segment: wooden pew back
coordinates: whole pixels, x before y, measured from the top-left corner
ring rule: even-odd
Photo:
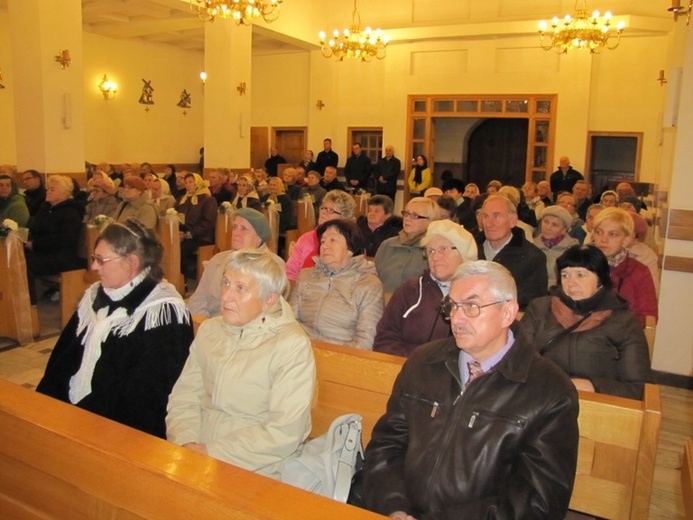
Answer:
[[[199,454],[0,379],[0,517],[16,519],[154,519],[197,518],[206,519],[229,518],[245,520],[279,518],[289,520],[337,518],[376,519],[381,516],[315,495]]]
[[[354,348],[313,340],[312,344],[317,368],[317,383],[311,418],[312,422],[311,436],[316,437],[328,431],[330,425],[337,416],[349,413],[360,413],[363,417],[363,443],[365,447],[370,440],[372,431],[378,419],[383,415],[395,380],[400,371],[405,359],[398,356],[361,350]]]

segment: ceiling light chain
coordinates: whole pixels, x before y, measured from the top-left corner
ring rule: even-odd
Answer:
[[[373,30],[367,26],[363,32],[360,27],[361,23],[360,16],[355,0],[350,29],[344,29],[341,36],[339,30],[335,29],[332,38],[327,42],[325,31],[320,31],[319,38],[322,52],[324,57],[329,58],[333,57],[339,61],[343,61],[345,57],[368,62],[374,58],[383,59],[386,55],[386,48],[389,42],[389,36],[383,36],[380,29]]]
[[[611,13],[606,11],[600,26],[600,13],[596,10],[589,18],[584,0],[576,0],[574,16],[566,15],[561,23],[557,17],[553,18],[551,25],[552,33],[547,34],[548,25],[543,20],[539,22],[539,31],[541,46],[544,50],[554,49],[559,53],[566,53],[570,50],[577,49],[589,49],[591,53],[599,53],[606,49],[612,50],[618,47],[625,22],[620,21],[614,31],[611,25]],[[545,41],[546,37],[550,41]]]
[[[255,19],[261,17],[264,21],[269,23],[274,21],[278,18],[283,0],[189,0],[191,10],[196,13],[201,20],[212,22],[217,18],[227,19],[230,18],[234,20],[237,25],[251,25]]]

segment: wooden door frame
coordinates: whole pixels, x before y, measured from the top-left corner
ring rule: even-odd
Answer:
[[[644,136],[644,132],[604,131],[588,131],[587,140],[586,158],[584,171],[585,179],[591,182],[592,172],[591,173],[592,137],[631,137],[637,139],[637,148],[635,162],[634,181],[639,182],[641,168],[642,148]]]

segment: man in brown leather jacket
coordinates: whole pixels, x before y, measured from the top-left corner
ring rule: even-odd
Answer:
[[[408,359],[397,379],[385,414],[376,425],[366,451],[365,484],[366,503],[369,509],[396,519],[448,519],[470,518],[525,519],[529,518],[560,519],[565,517],[572,491],[576,467],[578,440],[578,399],[576,390],[568,378],[556,365],[536,354],[515,320],[518,309],[516,286],[510,273],[498,263],[480,261],[463,264],[454,275],[449,295],[443,302],[442,309],[450,318],[453,336],[421,346]]]

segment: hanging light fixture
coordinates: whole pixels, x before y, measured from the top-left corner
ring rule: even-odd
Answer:
[[[201,20],[212,22],[217,18],[227,19],[230,18],[234,20],[237,25],[251,25],[254,20],[260,17],[265,21],[269,23],[277,19],[283,0],[189,0],[191,10],[196,13]]]
[[[570,50],[577,49],[589,49],[591,53],[599,53],[606,49],[612,50],[618,47],[625,24],[622,20],[617,25],[615,31],[611,25],[611,12],[606,12],[600,22],[600,12],[595,11],[589,16],[584,0],[576,0],[574,16],[566,15],[562,21],[554,17],[551,24],[552,31],[547,34],[548,26],[544,20],[539,22],[539,31],[541,46],[544,50],[554,49],[559,53],[566,53]]]
[[[333,57],[341,62],[346,57],[368,62],[374,58],[383,59],[386,55],[386,48],[389,42],[389,36],[383,36],[380,29],[373,30],[367,26],[363,32],[360,27],[361,21],[355,0],[352,16],[352,23],[349,29],[344,29],[341,34],[336,28],[333,32],[333,38],[326,40],[326,35],[324,31],[319,32],[319,37],[322,53],[327,58]]]

